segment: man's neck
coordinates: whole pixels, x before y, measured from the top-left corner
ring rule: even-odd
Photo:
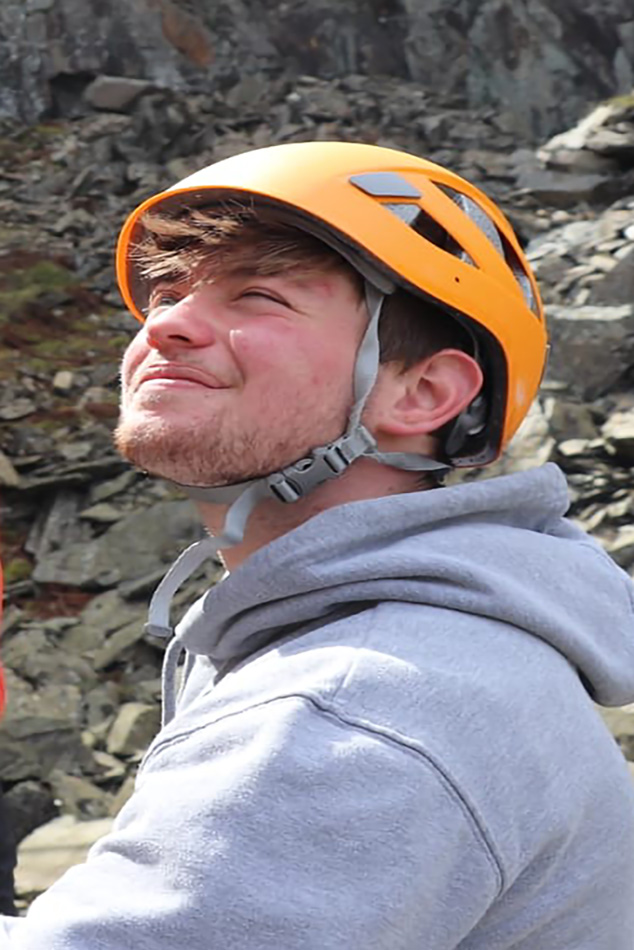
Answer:
[[[347,503],[420,490],[420,473],[405,472],[363,459],[357,462],[342,476],[321,485],[307,496],[299,501],[291,504],[284,504],[273,499],[261,501],[249,517],[242,542],[221,551],[222,557],[229,571],[234,571],[252,554],[272,541],[291,531],[321,512]],[[212,535],[217,537],[222,534],[225,520],[229,507],[205,502],[196,502],[196,506],[203,524]]]

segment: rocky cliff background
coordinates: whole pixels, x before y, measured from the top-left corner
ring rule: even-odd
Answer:
[[[109,436],[117,414],[117,361],[135,329],[114,287],[112,258],[116,234],[127,212],[146,196],[204,164],[252,147],[308,139],[345,139],[402,147],[452,167],[484,188],[511,217],[542,284],[554,349],[540,399],[497,472],[555,460],[566,471],[572,494],[572,515],[634,574],[634,94],[634,11],[629,0],[303,0],[4,0],[0,9],[0,465],[2,553],[6,580],[3,652],[10,702],[0,729],[0,770],[18,839],[54,818],[107,821],[129,794],[139,757],[157,727],[161,645],[142,634],[147,599],[169,563],[200,532],[189,505],[166,486],[129,471],[112,450]],[[606,716],[626,756],[634,761],[634,706]],[[219,575],[219,566],[210,564],[179,597],[181,607]],[[47,882],[28,876],[19,880],[25,897]]]

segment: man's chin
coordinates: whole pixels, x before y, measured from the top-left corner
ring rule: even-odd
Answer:
[[[212,444],[204,445],[199,432],[176,430],[169,426],[143,423],[128,418],[122,420],[115,430],[113,437],[117,451],[125,460],[138,469],[153,476],[184,486],[199,488],[222,488],[265,477],[308,455],[310,450],[305,445],[295,446],[278,444],[264,446],[251,439],[235,440],[227,446],[221,436]]]
[[[223,466],[213,469],[209,466],[210,451],[202,458],[200,452],[193,454],[191,440],[185,445],[170,444],[166,438],[152,439],[134,430],[121,426],[114,431],[114,444],[120,456],[137,469],[148,475],[168,481],[185,488],[220,488],[227,487],[270,474],[268,469],[254,471],[252,467]]]

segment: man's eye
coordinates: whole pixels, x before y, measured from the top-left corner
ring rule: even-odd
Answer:
[[[178,302],[179,298],[177,294],[172,292],[156,292],[150,299],[148,307],[149,311],[154,311],[157,309],[172,306]]]
[[[278,297],[263,290],[254,289],[252,290],[247,290],[242,292],[240,296],[243,298],[261,298],[276,303],[283,304],[284,302]]]

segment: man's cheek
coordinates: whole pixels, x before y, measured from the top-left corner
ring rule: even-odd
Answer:
[[[126,396],[135,373],[140,367],[148,353],[149,349],[145,340],[145,335],[142,329],[128,346],[123,357],[120,368],[120,377],[122,397]]]
[[[282,354],[287,353],[295,358],[299,355],[298,350],[298,342],[292,328],[280,320],[275,324],[254,321],[247,327],[233,328],[228,336],[230,350],[234,358],[243,371],[247,369],[264,369],[278,366],[284,362]]]

